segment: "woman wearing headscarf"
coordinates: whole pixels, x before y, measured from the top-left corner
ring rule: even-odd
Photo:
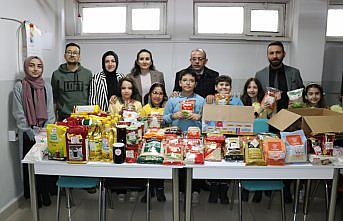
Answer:
[[[24,61],[24,69],[25,75],[24,79],[15,83],[13,91],[13,115],[16,120],[19,131],[19,143],[24,157],[26,155],[35,143],[34,132],[33,127],[45,127],[47,124],[55,122],[55,117],[53,105],[53,98],[52,89],[49,83],[45,82],[42,77],[43,71],[43,63],[40,58],[31,56]],[[56,189],[56,185],[53,178],[51,176],[37,175],[37,194],[39,206],[42,204],[48,207],[51,203],[49,192],[54,193]],[[26,199],[30,197],[29,184],[27,165],[23,165],[24,196]]]
[[[124,77],[122,74],[116,72],[118,67],[119,62],[117,54],[113,51],[108,51],[102,55],[102,71],[94,75],[92,79],[90,87],[89,104],[92,105],[99,105],[102,111],[107,111],[108,109],[110,99],[112,100],[119,96],[120,92],[119,84],[119,80]]]

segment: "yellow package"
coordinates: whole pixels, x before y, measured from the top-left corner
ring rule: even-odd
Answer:
[[[100,109],[99,105],[77,105],[79,106],[75,106],[74,111],[75,114],[97,114],[99,113],[101,109]]]
[[[52,160],[66,160],[66,134],[67,128],[68,127],[54,124],[48,124],[47,127],[47,131],[48,151],[48,158]]]
[[[101,128],[100,124],[92,124],[90,128],[87,135],[89,152],[89,161],[101,161],[102,157],[102,137]]]
[[[266,164],[266,162],[264,158],[262,144],[261,146],[260,142],[257,137],[243,137],[240,139],[243,144],[245,157],[245,161],[246,165],[250,165],[265,166]]]

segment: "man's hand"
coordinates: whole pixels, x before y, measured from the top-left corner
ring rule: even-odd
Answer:
[[[206,102],[207,104],[211,104],[214,103],[215,99],[215,96],[213,95],[208,95],[206,98]]]

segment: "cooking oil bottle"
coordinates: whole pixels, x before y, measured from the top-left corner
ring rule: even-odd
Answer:
[[[104,124],[104,130],[102,134],[102,161],[108,162],[112,162],[113,160],[113,143],[116,143],[116,132],[115,128],[112,128],[109,122],[108,122]]]

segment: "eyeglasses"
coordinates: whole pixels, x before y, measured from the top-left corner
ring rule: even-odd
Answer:
[[[195,80],[192,80],[184,79],[183,78],[182,83],[187,84],[191,84],[195,83]]]
[[[66,55],[71,56],[73,56],[71,55],[75,56],[79,55],[79,52],[73,51],[69,51],[65,52]]]
[[[163,96],[163,93],[161,92],[153,91],[152,94],[155,95]]]
[[[191,61],[203,61],[207,59],[203,57],[202,57],[193,57],[192,56]]]

